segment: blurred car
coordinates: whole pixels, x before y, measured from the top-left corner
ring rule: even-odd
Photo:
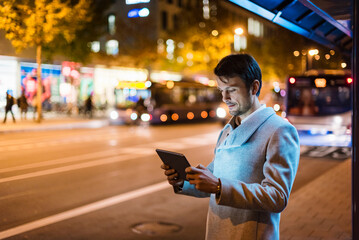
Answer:
[[[114,109],[110,111],[110,124],[113,125],[121,125],[125,124],[129,125],[133,124],[138,125],[142,123],[147,123],[151,120],[152,116],[145,111],[144,111],[140,113],[134,109]]]

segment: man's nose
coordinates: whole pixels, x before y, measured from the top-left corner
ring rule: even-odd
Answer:
[[[222,100],[225,101],[230,99],[230,97],[227,91],[223,91],[222,94]]]

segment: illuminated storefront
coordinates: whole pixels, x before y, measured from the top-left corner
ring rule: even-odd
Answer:
[[[3,109],[6,104],[6,92],[9,91],[9,93],[13,95],[15,98],[19,97],[20,93],[19,92],[19,88],[17,82],[17,62],[14,58],[6,57],[1,57],[0,60],[0,107],[2,112],[4,110]]]
[[[136,82],[143,85],[146,81],[148,77],[148,71],[144,69],[128,68],[123,68],[119,67],[115,68],[111,68],[95,67],[94,78],[94,94],[96,104],[101,105],[108,103],[111,106],[115,106],[119,99],[116,99],[116,96],[120,96],[117,91],[119,89],[128,89],[125,92],[133,95],[136,91],[137,96]],[[130,83],[135,83],[134,88],[129,85],[128,84],[129,88],[123,86]]]
[[[80,86],[81,80],[80,75],[81,77],[80,70],[80,64],[75,62],[71,62],[66,61],[62,62],[62,74],[64,79],[60,84],[60,95],[63,99],[66,104],[70,104],[69,108],[71,108],[71,103],[73,107],[77,104],[78,96],[78,90]]]
[[[41,66],[41,73],[43,89],[42,96],[42,102],[49,107],[49,103],[61,103],[62,99],[60,95],[61,71],[61,65],[43,64]],[[20,62],[20,77],[21,91],[24,91],[29,103],[32,104],[34,103],[37,90],[37,63]]]
[[[181,81],[182,79],[182,75],[178,73],[165,71],[152,71],[150,75],[150,77],[151,81],[156,82],[163,83],[161,82],[170,81]]]
[[[90,95],[93,95],[94,91],[94,68],[85,67],[81,67],[80,70],[80,76],[81,80],[79,90],[79,94],[78,98],[80,102],[84,102]]]

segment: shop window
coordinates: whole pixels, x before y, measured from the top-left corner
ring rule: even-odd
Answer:
[[[248,33],[257,37],[263,37],[263,24],[260,22],[252,18],[248,18]]]
[[[118,41],[116,40],[109,40],[106,44],[106,53],[109,55],[117,55],[119,51],[118,46]]]
[[[114,35],[116,32],[116,27],[115,22],[116,18],[115,15],[112,14],[108,16],[108,30],[109,34]]]
[[[100,51],[100,42],[98,41],[94,41],[92,42],[91,43],[91,51],[96,53]]]

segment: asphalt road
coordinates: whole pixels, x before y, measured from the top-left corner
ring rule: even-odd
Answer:
[[[172,188],[167,184],[160,166],[161,162],[153,149],[160,148],[184,153],[192,165],[207,164],[212,160],[215,142],[221,127],[219,123],[158,126],[114,126],[97,129],[89,129],[14,133],[1,135],[0,142],[0,239],[148,239],[195,240],[204,238],[208,199],[198,199],[174,194]],[[340,155],[343,149],[303,147],[299,169],[293,190],[296,191],[341,162]]]

